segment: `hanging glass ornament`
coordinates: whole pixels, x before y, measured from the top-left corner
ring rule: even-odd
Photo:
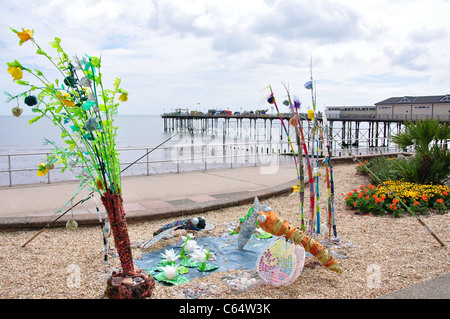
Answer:
[[[22,114],[23,110],[23,109],[18,106],[13,108],[12,109],[12,114],[17,117],[18,117]]]
[[[68,221],[67,221],[66,225],[66,229],[70,231],[76,231],[78,227],[78,223],[75,220],[71,219]]]

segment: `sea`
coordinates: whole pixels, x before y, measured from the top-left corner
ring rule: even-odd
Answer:
[[[228,168],[252,165],[264,165],[276,163],[293,161],[292,157],[275,155],[275,153],[286,153],[290,151],[287,139],[282,135],[280,122],[273,125],[269,142],[267,130],[261,128],[250,130],[250,123],[245,124],[248,128],[238,134],[236,129],[220,126],[213,130],[205,132],[198,130],[190,132],[164,131],[164,121],[160,115],[117,115],[114,119],[114,125],[119,127],[117,133],[116,146],[120,154],[122,176],[139,175],[147,175],[205,169]],[[9,186],[22,184],[45,183],[70,180],[76,180],[75,175],[80,172],[82,168],[74,168],[72,172],[61,173],[60,164],[45,177],[37,177],[37,168],[39,163],[47,161],[47,155],[55,148],[51,145],[44,143],[46,139],[54,142],[59,146],[63,146],[60,129],[53,124],[49,119],[43,118],[33,124],[29,123],[34,115],[23,115],[19,117],[6,115],[0,117],[0,186]]]
[[[226,124],[223,120],[218,119],[214,127],[209,127],[206,131],[194,125],[192,131],[164,131],[164,121],[160,115],[117,115],[114,119],[114,125],[118,126],[116,144],[120,157],[122,176],[147,175],[166,173],[177,173],[185,171],[230,168],[253,165],[259,166],[293,162],[292,151],[281,121],[273,121],[270,127],[266,126],[263,121],[257,121],[256,126],[248,120],[244,120],[242,126]],[[59,164],[44,177],[37,177],[37,168],[40,162],[47,162],[47,157],[54,148],[51,144],[44,143],[46,139],[54,142],[59,146],[64,146],[61,136],[61,131],[48,118],[43,118],[30,125],[31,115],[24,115],[17,117],[6,115],[0,117],[0,186],[10,186],[23,184],[48,183],[59,181],[76,180],[76,175],[81,173],[82,167],[75,167],[70,171],[62,172]],[[354,155],[394,152],[399,150],[392,147],[369,148],[363,137],[358,146],[346,146]],[[346,149],[332,143],[332,157],[349,155]],[[297,150],[296,138],[291,138],[293,149]],[[307,129],[307,140],[313,142]],[[291,127],[289,135],[295,136],[294,131]],[[311,153],[312,144],[308,146]],[[365,129],[362,125],[361,132]]]

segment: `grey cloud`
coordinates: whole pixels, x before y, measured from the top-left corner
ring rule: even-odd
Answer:
[[[191,34],[198,36],[206,36],[211,35],[212,30],[211,30],[206,27],[201,27],[196,24],[196,20],[203,16],[208,14],[208,8],[205,8],[206,12],[199,13],[186,11],[183,6],[177,6],[176,3],[153,0],[155,10],[149,19],[148,24],[150,28],[163,33],[177,33],[182,35]]]
[[[415,45],[408,45],[402,48],[395,48],[389,47],[384,50],[384,54],[390,58],[391,64],[396,65],[402,66],[410,70],[417,71],[425,70],[428,66],[429,53],[427,48],[423,46]]]
[[[423,28],[415,30],[410,33],[410,38],[414,41],[420,43],[426,43],[430,42],[444,38],[448,35],[448,33],[445,29],[441,27],[442,28],[433,29]]]
[[[362,34],[360,17],[352,9],[340,3],[336,3],[328,1],[303,1],[286,0],[276,2],[269,12],[259,16],[252,27],[253,30],[258,33],[280,37],[286,39],[313,39],[323,42],[339,42],[353,38]]]
[[[223,32],[225,33],[216,33],[213,38],[212,46],[213,50],[220,51],[225,51],[229,53],[237,53],[249,50],[253,50],[259,47],[259,43],[257,39],[247,34],[237,32],[233,33]]]

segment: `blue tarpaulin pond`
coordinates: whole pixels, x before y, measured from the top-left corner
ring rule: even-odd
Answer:
[[[215,271],[221,271],[245,269],[254,269],[256,266],[256,262],[259,255],[267,245],[277,239],[277,237],[267,238],[260,238],[254,235],[250,239],[243,250],[238,250],[238,244],[237,243],[238,235],[223,234],[221,237],[208,236],[200,237],[196,239],[198,245],[214,254],[215,259],[207,262],[208,265],[213,265],[219,267]],[[172,249],[177,253],[181,252],[183,241],[181,240],[178,242],[167,246],[159,250],[142,254],[140,260],[135,260],[135,265],[148,272],[153,275],[161,271],[157,265],[164,259],[160,256],[167,250]],[[204,271],[200,271],[195,267],[191,267],[188,272],[182,275],[185,279],[190,280],[194,278],[207,276],[212,272]],[[181,263],[178,259],[177,264]]]

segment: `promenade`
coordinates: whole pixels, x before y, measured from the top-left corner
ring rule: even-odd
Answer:
[[[145,176],[122,177],[123,198],[127,221],[150,220],[165,217],[206,212],[210,210],[253,202],[254,197],[258,195],[261,199],[292,191],[292,186],[297,184],[295,167],[291,163],[279,165],[256,167],[246,167],[230,169],[160,174]],[[0,229],[21,228],[38,228],[43,227],[54,220],[71,207],[70,203],[60,212],[61,207],[69,200],[78,188],[78,180],[69,182],[62,182],[22,185],[10,187],[6,186],[0,187]],[[105,216],[103,207],[99,195],[95,193],[95,200],[91,198],[75,207],[51,226],[64,226],[67,221],[73,217],[80,225],[98,225],[98,214],[95,206],[96,202],[103,216]],[[74,198],[73,204],[89,196],[90,191],[86,188]]]

